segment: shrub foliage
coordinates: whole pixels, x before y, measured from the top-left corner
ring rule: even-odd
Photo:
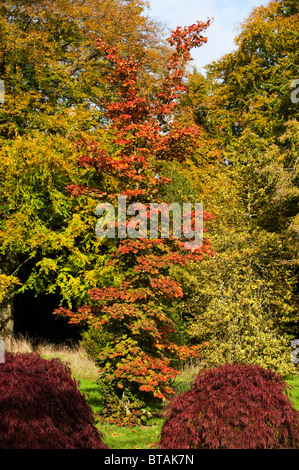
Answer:
[[[107,445],[103,442],[102,435],[95,426],[92,410],[79,390],[76,382],[71,376],[70,369],[59,359],[45,360],[37,354],[6,353],[5,364],[0,364],[0,448],[7,449],[108,449]]]
[[[213,449],[217,448],[232,449],[258,449],[299,448],[299,413],[292,405],[288,396],[289,385],[284,382],[283,378],[272,370],[250,365],[225,365],[219,368],[201,370],[188,391],[176,396],[167,406],[165,412],[166,420],[162,427],[159,444],[159,448],[163,449],[190,448],[200,448]]]

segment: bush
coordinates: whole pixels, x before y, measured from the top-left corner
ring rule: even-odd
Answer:
[[[78,388],[78,383],[72,378],[70,368],[59,359],[44,360],[37,354],[5,353],[5,364],[0,364],[0,448],[5,449],[104,449],[108,448],[102,440],[102,435],[95,426],[93,412]]]
[[[82,339],[80,343],[85,350],[89,357],[96,361],[97,361],[99,356],[107,344],[110,340],[109,334],[101,328],[94,328],[93,326],[89,326],[87,330],[82,333]]]
[[[225,365],[219,368],[201,370],[188,391],[173,398],[166,407],[165,414],[166,419],[162,427],[158,447],[162,449],[213,449],[217,448],[230,449],[258,449],[299,448],[299,413],[292,405],[288,396],[290,386],[286,384],[281,376],[269,369],[264,369],[258,366],[246,365]]]

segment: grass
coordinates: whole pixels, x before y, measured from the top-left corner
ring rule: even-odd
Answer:
[[[105,441],[110,449],[153,449],[159,438],[160,431],[162,424],[162,419],[159,424],[148,426],[141,426],[133,428],[121,428],[114,425],[105,425],[100,427],[101,432],[105,435]]]
[[[29,353],[37,350],[42,357],[48,359],[55,357],[59,357],[62,361],[67,362],[72,372],[72,376],[79,382],[79,389],[85,396],[87,401],[93,410],[95,415],[100,412],[101,406],[101,395],[96,381],[98,376],[98,370],[94,361],[88,356],[83,348],[77,345],[72,347],[66,346],[57,346],[47,343],[41,343],[34,347],[28,338],[18,337],[5,339],[5,351]],[[158,417],[149,426],[141,426],[133,428],[119,427],[115,425],[97,424],[104,436],[105,441],[110,449],[152,449],[158,441],[163,419]],[[173,384],[176,393],[181,393],[188,389],[190,383],[196,375],[197,369],[196,364],[185,367],[181,372],[181,375],[176,378]],[[285,377],[285,381],[292,387],[290,399],[291,399],[295,408],[299,411],[299,375]]]
[[[289,376],[285,378],[285,381],[292,387],[291,394],[290,398],[293,404],[294,408],[298,410],[299,412],[299,375],[295,375],[297,376]]]

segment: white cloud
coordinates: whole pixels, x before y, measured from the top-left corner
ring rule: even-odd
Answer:
[[[195,23],[197,20],[204,21],[208,18],[214,18],[213,22],[206,32],[209,41],[199,49],[193,52],[192,56],[194,59],[193,64],[203,73],[203,67],[209,63],[220,58],[227,53],[231,52],[235,47],[234,40],[238,32],[238,27],[242,23],[255,7],[268,4],[270,0],[175,0],[150,0],[150,9],[149,14],[157,19],[171,29],[179,25],[184,26]]]

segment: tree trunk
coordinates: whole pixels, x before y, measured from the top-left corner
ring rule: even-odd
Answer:
[[[5,335],[9,335],[13,334],[14,323],[13,318],[13,300],[11,296],[7,295],[6,295],[3,300],[0,304],[0,334]]]

